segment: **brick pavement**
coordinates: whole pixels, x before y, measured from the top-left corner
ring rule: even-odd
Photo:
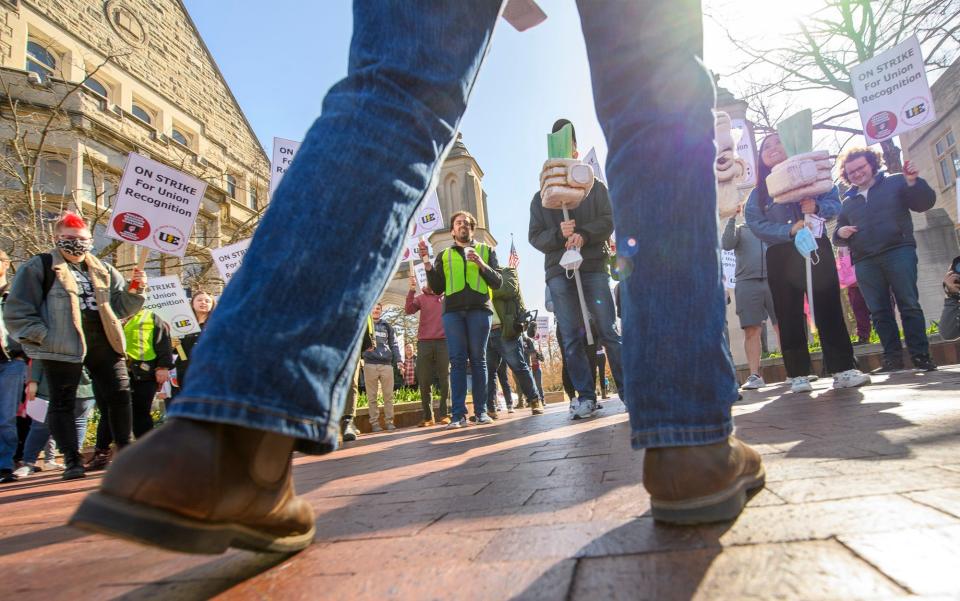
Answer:
[[[792,396],[784,385],[749,394],[735,408],[740,435],[763,451],[769,483],[735,523],[699,528],[666,527],[653,523],[640,482],[640,455],[628,449],[626,417],[618,401],[610,401],[598,419],[570,423],[563,407],[553,406],[539,419],[521,411],[494,425],[456,431],[409,429],[367,437],[330,456],[297,458],[297,488],[317,508],[318,536],[312,548],[291,558],[232,552],[220,557],[193,557],[162,552],[76,531],[62,524],[99,476],[68,484],[43,474],[0,489],[0,566],[6,599],[202,598],[220,594],[227,598],[336,599],[811,599],[960,598],[960,436],[960,366],[928,374],[903,373],[875,378],[876,384],[859,390],[830,391],[829,380],[817,382],[812,395]]]

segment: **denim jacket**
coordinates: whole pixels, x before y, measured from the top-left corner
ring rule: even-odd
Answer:
[[[52,267],[56,277],[45,298],[43,292],[44,270],[42,259],[38,254],[25,262],[18,270],[4,307],[4,320],[7,327],[31,359],[42,359],[76,363],[82,362],[87,350],[83,332],[78,286],[60,252],[54,248]],[[88,253],[84,258],[89,272],[105,333],[113,349],[120,355],[124,355],[124,335],[120,320],[136,313],[142,306],[145,297],[141,294],[127,291],[125,279],[115,267],[103,263]]]
[[[793,225],[796,221],[804,219],[799,203],[791,203],[777,204],[770,201],[764,213],[759,205],[757,189],[755,188],[750,194],[744,211],[746,223],[756,237],[772,246],[785,243],[791,243],[793,239],[790,234]],[[816,198],[817,206],[816,215],[828,221],[834,218],[839,214],[841,206],[838,187],[834,186],[831,191],[823,194]]]

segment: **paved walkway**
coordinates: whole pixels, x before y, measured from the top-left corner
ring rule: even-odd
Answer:
[[[752,599],[960,599],[960,366],[928,374],[903,373],[875,378],[876,384],[859,390],[831,391],[828,381],[817,382],[812,395],[792,396],[781,386],[750,394],[735,408],[740,435],[762,450],[769,482],[736,523],[700,528],[665,527],[653,523],[640,482],[640,455],[628,449],[626,417],[619,402],[609,400],[598,419],[569,423],[565,407],[555,406],[536,419],[523,410],[493,425],[456,431],[410,429],[365,437],[335,455],[297,458],[297,486],[318,511],[317,544],[290,559],[235,551],[219,557],[182,556],[85,534],[62,525],[84,494],[98,486],[99,476],[68,484],[42,475],[0,488],[0,567],[5,599],[205,598],[219,593],[228,598],[325,599]]]

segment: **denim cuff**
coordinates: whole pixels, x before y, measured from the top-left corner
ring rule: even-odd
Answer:
[[[733,418],[727,418],[722,424],[715,427],[683,428],[664,427],[647,430],[632,430],[631,435],[631,444],[634,450],[639,450],[649,448],[655,448],[685,446],[699,446],[712,444],[726,440],[733,432]]]
[[[338,448],[339,424],[331,420],[319,420],[302,418],[233,401],[179,396],[170,406],[167,412],[168,417],[174,417],[229,424],[249,428],[270,431],[297,439],[295,450],[307,454],[317,455],[329,453]]]

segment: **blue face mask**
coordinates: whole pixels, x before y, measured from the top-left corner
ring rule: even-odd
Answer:
[[[804,227],[798,231],[794,238],[794,244],[799,253],[806,258],[810,258],[812,252],[815,256],[812,261],[816,263],[820,260],[817,253],[818,245],[812,233],[808,228]]]

